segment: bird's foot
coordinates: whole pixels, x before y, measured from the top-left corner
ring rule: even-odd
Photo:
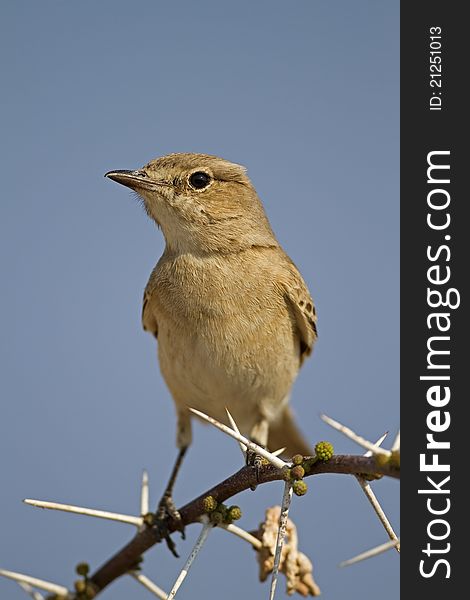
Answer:
[[[159,503],[156,515],[155,526],[158,528],[161,538],[165,540],[169,549],[174,556],[178,558],[179,556],[176,550],[176,546],[170,535],[167,522],[168,518],[172,519],[176,524],[176,530],[180,531],[182,539],[185,539],[185,527],[180,514],[176,507],[171,494],[169,493],[165,493]]]
[[[256,451],[248,449],[246,455],[246,462],[247,466],[251,466],[255,471],[256,477],[256,481],[259,482],[260,471],[262,466],[266,463],[266,460],[259,454]],[[258,487],[254,485],[249,488],[253,491]]]

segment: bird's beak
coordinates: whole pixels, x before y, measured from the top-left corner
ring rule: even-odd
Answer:
[[[109,178],[125,186],[135,190],[144,189],[153,190],[156,186],[163,185],[168,185],[164,182],[160,182],[150,178],[148,176],[143,170],[116,170],[114,171],[110,171],[105,174],[105,177]]]

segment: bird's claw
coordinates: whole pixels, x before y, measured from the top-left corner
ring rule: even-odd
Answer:
[[[247,466],[250,466],[255,470],[256,480],[258,483],[260,479],[260,470],[264,463],[263,457],[255,451],[249,449],[246,454],[246,462]],[[254,485],[249,487],[254,491],[258,486]]]
[[[166,541],[167,546],[171,553],[177,558],[179,558],[179,554],[176,550],[176,546],[170,535],[169,531],[168,526],[165,519],[157,519],[155,525],[157,528],[161,539]]]
[[[156,514],[156,525],[160,533],[161,538],[165,540],[170,551],[175,557],[180,558],[176,550],[176,546],[170,535],[168,528],[167,519],[169,517],[175,522],[177,530],[180,531],[182,539],[185,540],[185,527],[180,514],[176,507],[171,494],[165,494],[160,501]]]

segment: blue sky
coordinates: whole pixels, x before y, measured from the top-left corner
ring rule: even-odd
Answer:
[[[18,2],[8,0],[2,4],[0,60],[2,64],[1,159],[3,177],[0,222],[2,412],[0,422],[1,489],[0,502],[0,566],[71,585],[75,564],[86,559],[94,570],[134,533],[123,526],[29,508],[20,503],[25,496],[128,512],[138,510],[138,485],[142,468],[149,469],[153,502],[158,501],[175,455],[175,418],[171,399],[157,368],[154,340],[140,329],[141,292],[163,248],[163,238],[128,192],[102,177],[107,170],[139,167],[152,158],[175,151],[212,153],[246,165],[280,242],[299,267],[317,304],[320,336],[313,357],[304,366],[292,394],[292,403],[309,440],[330,439],[341,454],[361,450],[326,427],[318,417],[324,411],[371,439],[399,427],[399,3],[368,0],[221,3],[213,1],[163,3],[147,1]],[[312,557],[324,598],[396,599],[398,592],[398,559],[393,552],[341,571],[337,563],[387,539],[354,478],[330,475],[311,479],[309,495],[296,500],[291,513],[299,528],[301,549]],[[259,583],[253,553],[241,543],[215,531],[179,597],[267,597],[267,586]],[[193,445],[174,495],[180,505],[240,467],[239,448],[217,432],[196,423]],[[252,530],[263,518],[265,508],[281,501],[281,484],[270,484],[235,498],[245,513],[240,525]],[[147,554],[143,569],[161,586],[169,590],[180,565],[161,545]],[[374,487],[393,523],[398,524],[398,482],[381,480]],[[103,599],[146,598],[147,592],[124,578],[102,594]],[[24,596],[10,581],[0,581],[0,594],[15,600]],[[192,525],[186,542],[177,540],[181,556],[188,554],[198,529]]]

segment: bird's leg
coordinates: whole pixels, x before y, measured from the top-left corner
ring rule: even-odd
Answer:
[[[267,419],[263,418],[255,424],[250,433],[250,439],[261,447],[266,448],[268,439],[268,423]],[[264,460],[262,456],[253,451],[249,450],[247,452],[246,459],[247,465],[251,466],[255,469],[257,482],[259,480],[259,473]],[[251,486],[252,490],[256,489],[256,486]]]
[[[159,503],[157,511],[157,518],[162,518],[168,515],[168,514],[176,520],[181,521],[181,516],[177,510],[172,497],[174,485],[184,457],[188,447],[184,447],[180,449],[164,493]]]
[[[185,537],[184,526],[182,522],[181,515],[177,509],[172,497],[174,485],[184,457],[187,450],[187,446],[180,449],[164,493],[158,505],[156,515],[157,522],[160,528],[162,536],[166,541],[168,547],[173,554],[178,557],[176,550],[175,545],[168,532],[165,520],[168,515],[178,523],[178,528],[182,535],[183,540]]]
[[[192,432],[189,411],[185,408],[180,408],[177,412],[177,437],[176,441],[179,452],[171,473],[166,489],[158,505],[156,513],[156,519],[161,535],[166,541],[168,547],[173,554],[178,558],[174,542],[170,537],[166,523],[167,517],[171,517],[176,523],[184,540],[184,526],[180,514],[176,508],[172,497],[174,485],[186,452],[192,441]]]

